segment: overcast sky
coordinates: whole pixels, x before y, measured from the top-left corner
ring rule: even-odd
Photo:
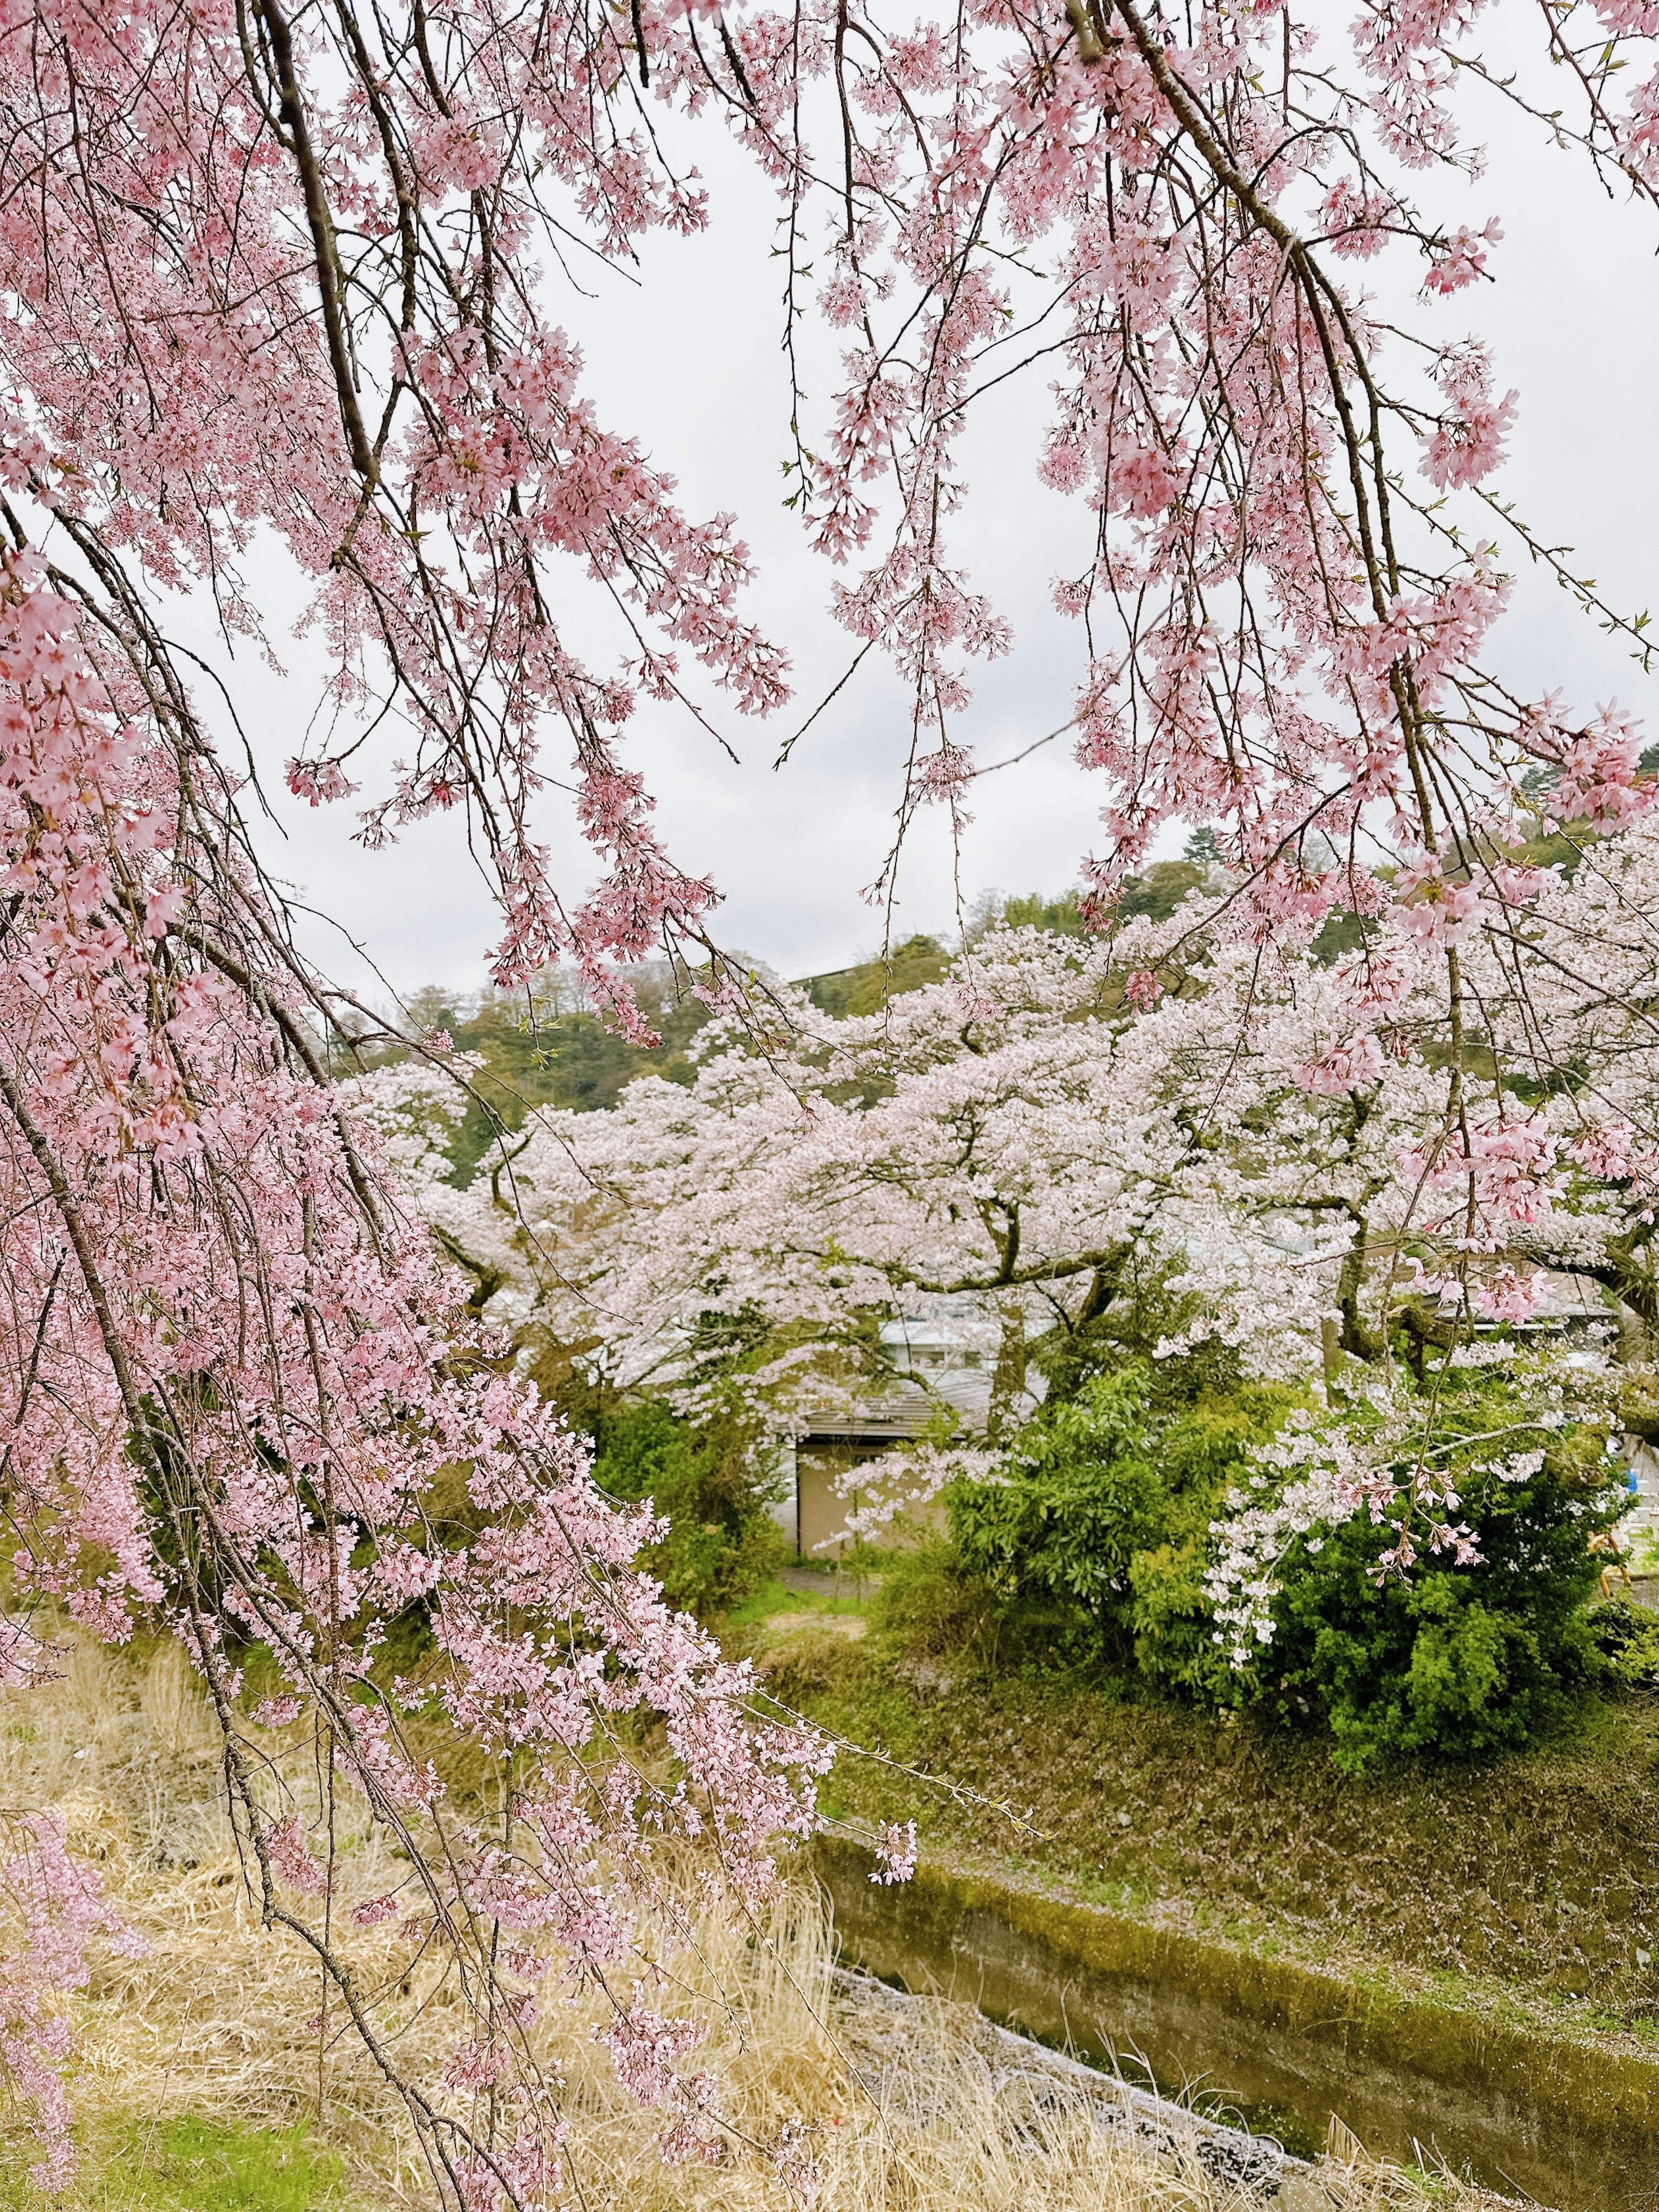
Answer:
[[[750,611],[792,653],[799,707],[764,726],[718,712],[738,764],[680,716],[644,716],[629,750],[658,797],[660,832],[681,866],[713,875],[725,892],[720,938],[793,975],[847,963],[874,947],[881,924],[857,896],[887,849],[907,732],[903,697],[871,660],[776,774],[777,746],[845,666],[850,642],[824,614],[831,573],[805,550],[781,500],[787,416],[770,191],[707,131],[699,154],[716,218],[702,237],[650,241],[638,285],[596,270],[594,296],[560,308],[586,356],[588,387],[608,424],[638,435],[694,515],[734,509],[763,571]],[[1496,279],[1433,311],[1448,330],[1480,329],[1495,346],[1500,382],[1519,388],[1521,415],[1502,484],[1548,540],[1569,544],[1613,604],[1636,611],[1655,599],[1655,512],[1659,487],[1659,218],[1601,193],[1581,167],[1498,110],[1482,116],[1493,160],[1486,180],[1462,194],[1454,221],[1501,215],[1506,238],[1490,264]],[[399,990],[428,981],[473,988],[495,924],[454,823],[421,824],[396,850],[366,855],[352,844],[349,805],[313,813],[281,790],[280,761],[297,749],[311,694],[303,649],[295,649],[286,684],[243,665],[235,687],[279,823],[265,838],[271,864],[360,941]],[[1033,477],[1047,395],[1040,370],[987,404],[969,446],[971,495],[957,538],[975,580],[1017,625],[1015,653],[977,675],[965,732],[982,765],[1016,752],[1066,720],[1079,664],[1080,634],[1050,611],[1053,579],[1079,567],[1090,520],[1083,505],[1042,492]],[[963,866],[965,890],[1055,890],[1075,880],[1079,857],[1096,842],[1100,787],[1074,765],[1064,738],[975,788]],[[1558,688],[1581,706],[1616,696],[1657,725],[1649,680],[1541,574],[1525,572],[1496,645],[1498,665],[1527,690]],[[901,928],[948,930],[953,914],[949,842],[937,814],[915,836],[902,869]],[[544,831],[569,882],[593,872],[550,794]],[[319,929],[311,948],[341,980],[362,981],[362,969],[337,932]],[[253,579],[277,621],[295,604],[290,579],[263,562]],[[588,601],[572,573],[573,641],[585,651]],[[549,765],[562,772],[562,732],[552,732]]]

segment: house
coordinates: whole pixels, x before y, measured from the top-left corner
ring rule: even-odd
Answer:
[[[960,1427],[972,1432],[983,1430],[988,1407],[996,1334],[975,1301],[940,1296],[916,1314],[883,1325],[880,1339],[890,1362],[891,1376],[850,1405],[807,1407],[794,1436],[780,1441],[785,1478],[784,1497],[774,1511],[796,1557],[807,1560],[836,1559],[854,1540],[848,1517],[882,1495],[881,1462],[896,1445],[924,1436],[945,1407],[955,1412]],[[914,1522],[895,1531],[894,1542],[914,1542],[921,1531]],[[942,1525],[942,1515],[935,1506],[920,1516],[923,1524]]]

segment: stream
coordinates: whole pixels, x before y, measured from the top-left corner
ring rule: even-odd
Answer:
[[[1012,2092],[1023,2094],[1038,2110],[1054,2105],[1085,2105],[1096,2126],[1130,2138],[1152,2158],[1180,2172],[1196,2167],[1249,2203],[1290,2212],[1296,2200],[1295,2177],[1311,2173],[1311,2166],[1271,2136],[1255,2133],[1091,2066],[991,2021],[974,2008],[963,2004],[952,2008],[985,2069],[987,2085],[1000,2103]],[[909,2111],[911,2072],[902,2063],[908,2049],[922,2046],[937,2011],[937,2001],[896,1988],[864,1969],[841,1966],[835,1972],[836,1992],[852,2002],[865,2028],[873,2016],[883,2023],[882,2048],[857,2069],[860,2081],[883,2109],[912,2123],[925,2123],[927,2113]]]

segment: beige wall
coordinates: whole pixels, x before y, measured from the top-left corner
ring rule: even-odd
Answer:
[[[812,1443],[799,1446],[796,1459],[799,1504],[799,1550],[803,1559],[830,1559],[853,1540],[847,1528],[848,1516],[881,1495],[880,1465],[887,1448],[878,1445]],[[943,1509],[933,1506],[881,1535],[883,1547],[909,1549],[927,1530],[945,1528]],[[844,1496],[838,1492],[848,1472],[857,1469],[860,1483]]]

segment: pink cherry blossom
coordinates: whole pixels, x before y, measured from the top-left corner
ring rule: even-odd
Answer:
[[[869,1878],[873,1884],[889,1885],[907,1881],[915,1875],[919,1849],[916,1823],[913,1820],[902,1823],[888,1823],[881,1829],[877,1840],[878,1864]]]
[[[975,0],[951,27],[830,1],[740,12],[495,1],[298,11],[283,0],[0,3],[0,109],[12,174],[0,210],[0,1236],[8,1376],[1,1411],[20,1608],[48,1599],[89,1634],[119,1640],[140,1622],[170,1626],[224,1717],[228,1784],[264,1915],[298,1941],[317,1935],[332,1875],[297,1813],[264,1804],[240,1713],[234,1641],[273,1653],[270,1718],[304,1716],[407,1855],[419,1941],[452,1947],[492,2068],[514,2004],[492,1936],[598,1987],[640,1914],[662,1904],[664,1852],[712,1838],[735,1888],[757,1897],[773,1879],[772,1841],[811,1831],[825,1747],[756,1717],[751,1680],[634,1569],[652,1517],[594,1487],[583,1451],[480,1329],[446,1254],[488,1255],[499,1298],[607,1316],[604,1356],[621,1370],[683,1341],[688,1312],[787,1320],[788,1341],[752,1386],[795,1403],[902,1294],[972,1298],[1003,1376],[1003,1413],[1018,1389],[1028,1305],[1110,1292],[1117,1251],[1154,1250],[1210,1328],[1262,1364],[1304,1357],[1335,1297],[1357,1340],[1384,1335],[1406,1250],[1461,1306],[1512,1317],[1534,1263],[1570,1258],[1644,1296],[1629,1271],[1659,1205],[1658,1122],[1640,1013],[1656,873],[1641,732],[1615,703],[1588,712],[1492,682],[1487,646],[1514,548],[1553,558],[1496,494],[1515,410],[1479,334],[1462,322],[1501,264],[1462,89],[1486,12],[1474,0],[1374,0],[1352,23],[1296,21],[1273,1],[1105,13]],[[1102,847],[1085,864],[1086,944],[989,944],[875,1022],[830,1030],[788,995],[790,1036],[757,1054],[757,1016],[712,934],[718,887],[669,848],[631,748],[641,706],[720,728],[784,703],[788,655],[744,611],[754,562],[737,518],[695,515],[583,366],[580,323],[599,263],[632,273],[653,232],[695,233],[714,218],[682,137],[717,129],[776,197],[785,234],[787,495],[854,648],[883,657],[902,692],[894,841],[871,886],[896,897],[901,857],[921,809],[957,833],[975,770],[960,718],[1012,632],[957,534],[970,496],[966,430],[1006,373],[1024,376],[1048,483],[1084,526],[1053,602],[1073,618],[1078,756],[1100,781]],[[434,814],[465,823],[501,911],[489,966],[503,988],[560,962],[633,1038],[647,1035],[626,967],[665,945],[698,967],[716,1036],[691,1088],[639,1086],[578,1133],[543,1116],[514,1167],[568,1237],[556,1280],[507,1205],[486,1216],[373,1087],[335,1087],[322,1045],[370,1018],[318,975],[295,915],[259,866],[237,722],[197,661],[171,641],[180,595],[210,604],[240,672],[276,652],[248,579],[274,548],[298,580],[302,627],[328,673],[285,775],[307,805],[354,804],[364,862]],[[29,1901],[0,1992],[0,2061],[33,2104],[52,2182],[70,2160],[60,2033],[39,2005],[48,1968],[76,1986],[88,1942],[115,1939],[49,1826],[18,1831],[14,1895]],[[1539,33],[1563,67],[1564,154],[1659,197],[1659,15],[1648,0],[1554,8]],[[418,1601],[434,1624],[440,1675],[417,1693],[522,1778],[517,1850],[473,1831],[413,1753],[373,1666],[397,1608]],[[681,2022],[624,2004],[607,2045],[622,2078],[665,2112],[665,2152],[703,2156],[721,2139]],[[502,2073],[511,2124],[486,2142],[447,2120],[426,2146],[476,2212],[544,2191],[558,2124]],[[1229,864],[1214,910],[1155,929],[1124,917],[1125,882],[1178,822],[1212,828]],[[619,1722],[652,1716],[684,1782],[660,1797],[605,1752]],[[1532,794],[1551,823],[1595,834],[1599,866],[1568,883],[1531,867]],[[1464,1550],[1454,1499],[1414,1488],[1394,1560],[1425,1542]],[[1355,279],[1405,269],[1420,324],[1398,342]],[[434,1544],[434,1486],[465,1469],[468,1544]],[[1453,179],[1472,202],[1455,234],[1419,204],[1416,180]],[[0,1673],[15,1687],[48,1662],[26,1627],[0,1636]],[[1385,1466],[1326,1474],[1380,1514],[1400,1482]],[[726,342],[720,320],[664,327],[662,357]],[[1316,956],[1337,913],[1367,933],[1340,972]],[[556,808],[592,854],[591,884],[565,879]],[[401,1039],[422,1078],[464,1072],[435,1040]],[[801,329],[829,333],[810,392]],[[1594,597],[1595,617],[1640,647],[1640,629]]]

